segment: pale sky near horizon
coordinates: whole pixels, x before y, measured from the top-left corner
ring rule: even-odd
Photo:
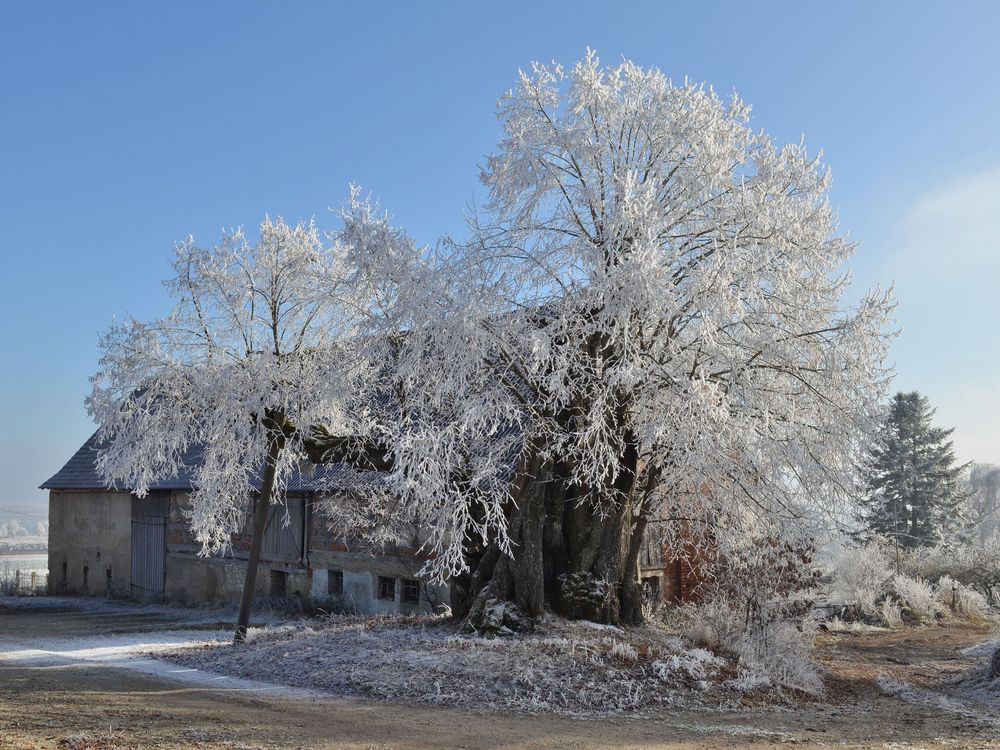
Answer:
[[[467,207],[482,196],[477,167],[496,144],[495,100],[535,58],[572,64],[591,46],[608,62],[622,58],[741,94],[753,107],[753,123],[782,142],[804,140],[832,169],[842,229],[862,243],[853,265],[857,288],[896,283],[900,334],[893,346],[897,389],[924,391],[938,409],[938,424],[954,427],[959,458],[1000,463],[1000,296],[996,292],[1000,257],[1000,3],[698,3],[385,3],[378,5],[319,3],[25,3],[0,0],[0,227],[3,363],[0,386],[5,427],[0,438],[0,507],[45,501],[37,486],[61,466],[94,429],[82,407],[97,360],[97,335],[117,314],[149,319],[166,313],[170,303],[162,287],[174,243],[191,233],[204,245],[218,240],[222,226],[256,226],[266,212],[293,220],[315,216],[321,228],[336,228],[328,209],[345,199],[351,181],[371,190],[419,242],[462,233]]]

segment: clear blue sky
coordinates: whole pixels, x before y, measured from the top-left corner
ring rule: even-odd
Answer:
[[[736,89],[754,107],[754,123],[782,141],[805,139],[832,167],[842,227],[864,243],[854,266],[859,285],[897,281],[901,335],[893,349],[900,387],[929,393],[943,424],[954,425],[961,458],[1000,461],[1000,305],[996,291],[1000,254],[1000,3],[535,3],[295,3],[1,3],[0,8],[0,227],[2,322],[0,505],[45,498],[37,488],[93,430],[82,405],[97,358],[96,337],[116,313],[148,318],[166,313],[169,303],[161,286],[174,242],[191,233],[205,244],[217,240],[221,226],[255,225],[266,212],[292,219],[312,216],[332,228],[327,208],[339,204],[353,180],[372,190],[419,241],[463,231],[463,212],[481,192],[477,167],[496,142],[495,99],[533,59],[574,61],[591,45],[608,62],[624,56],[673,76],[709,82],[724,93]]]

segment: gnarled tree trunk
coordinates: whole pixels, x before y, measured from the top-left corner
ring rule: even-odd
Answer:
[[[484,548],[472,546],[466,550],[470,572],[453,578],[451,585],[451,604],[454,616],[481,621],[491,605],[516,604],[522,615],[533,619],[542,616],[546,607],[573,619],[589,619],[614,624],[638,624],[642,622],[642,596],[638,578],[638,558],[647,523],[641,496],[637,498],[635,456],[627,457],[633,468],[621,474],[614,493],[593,491],[581,498],[579,491],[569,487],[560,468],[531,455],[522,461],[508,518],[512,555],[505,554],[495,543]]]

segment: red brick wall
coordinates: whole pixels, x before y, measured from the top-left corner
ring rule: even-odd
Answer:
[[[660,588],[662,600],[669,603],[696,602],[700,600],[707,578],[707,560],[703,551],[705,546],[696,544],[690,539],[685,530],[678,534],[681,540],[678,553],[665,542],[662,551],[664,565]]]

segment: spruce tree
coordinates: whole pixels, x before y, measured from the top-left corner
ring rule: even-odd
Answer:
[[[965,467],[957,464],[950,436],[954,430],[935,427],[932,422],[935,412],[926,397],[915,391],[895,394],[887,410],[885,422],[871,450],[864,519],[867,534],[888,536],[904,549],[962,540],[967,526],[963,511],[967,492],[961,477]]]

